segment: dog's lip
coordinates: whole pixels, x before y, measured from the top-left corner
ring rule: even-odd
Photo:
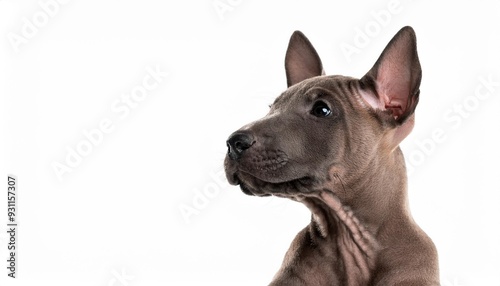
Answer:
[[[288,179],[286,180],[272,180],[264,179],[249,172],[244,171],[242,170],[238,170],[242,173],[243,173],[248,176],[265,184],[271,184],[276,185],[297,182],[301,183],[303,185],[311,184],[313,180],[313,178],[309,176],[305,175],[300,177]],[[241,185],[242,183],[241,179],[238,176],[236,172],[234,175],[233,173],[233,179],[235,183],[234,185]]]
[[[274,183],[262,180],[250,174],[249,173],[250,179],[249,183],[247,180],[241,180],[236,174],[235,176],[236,180],[240,183],[238,183],[242,192],[247,195],[263,197],[268,196],[276,195],[282,197],[289,197],[288,191],[282,192],[281,189],[286,190],[293,186],[301,188],[308,188],[313,183],[314,179],[308,176],[306,176],[295,179],[284,181],[278,183]]]
[[[237,175],[237,173],[233,173],[231,176],[227,176],[227,178],[228,182],[232,185],[238,185],[240,184],[240,180]]]
[[[264,194],[266,193],[259,194],[252,192],[250,188],[245,184],[244,183],[240,183],[240,188],[244,194],[252,196],[269,196],[272,194]]]
[[[239,185],[244,194],[252,196],[255,195],[247,186],[247,185],[242,182],[241,181],[236,173],[234,173],[231,177],[231,179],[228,178],[229,183],[233,185]]]
[[[289,181],[291,181],[294,179],[290,180],[278,180],[280,179],[274,180],[264,179],[260,176],[254,174],[250,172],[242,170],[238,170],[241,172],[262,182],[272,184],[278,184],[285,183]]]

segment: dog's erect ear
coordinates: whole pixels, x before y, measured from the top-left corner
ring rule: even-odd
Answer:
[[[324,74],[324,73],[321,61],[316,51],[310,42],[301,31],[295,31],[291,36],[285,58],[285,67],[288,87],[293,85],[306,79]]]
[[[407,26],[401,29],[393,38],[386,47],[377,61],[370,71],[360,80],[362,89],[361,94],[364,99],[374,108],[391,111],[394,118],[399,124],[403,124],[408,118],[412,116],[418,102],[419,94],[419,89],[422,73],[417,53],[416,42],[416,37],[413,29]]]

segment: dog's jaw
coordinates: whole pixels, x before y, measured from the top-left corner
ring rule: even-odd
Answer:
[[[247,195],[260,196],[268,196],[272,195],[280,197],[289,198],[295,200],[308,194],[312,193],[314,189],[313,184],[314,180],[307,176],[302,177],[286,181],[276,182],[269,182],[261,179],[249,173],[242,171],[231,174],[227,174],[229,180],[231,177],[231,184],[235,185],[239,185],[241,190]]]

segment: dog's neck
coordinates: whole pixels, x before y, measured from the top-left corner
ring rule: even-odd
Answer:
[[[316,244],[329,244],[340,256],[345,269],[347,285],[362,285],[370,279],[370,274],[375,266],[378,251],[388,242],[380,236],[387,236],[385,229],[388,225],[393,225],[402,220],[406,220],[410,217],[407,208],[407,182],[404,161],[401,151],[397,148],[387,157],[376,157],[367,165],[362,177],[352,179],[346,185],[340,177],[333,184],[331,188],[321,191],[317,197],[309,197],[301,201],[312,211],[312,221],[309,227],[311,243]],[[355,193],[355,197],[350,195]]]
[[[394,219],[394,216],[401,216],[405,217],[409,215],[407,192],[407,177],[404,156],[398,146],[394,151],[388,152],[380,152],[383,156],[376,156],[369,161],[358,177],[352,178],[347,182],[334,182],[332,189],[332,193],[337,195],[342,204],[350,208],[358,219],[373,231],[378,231],[379,227],[385,224],[387,220]]]

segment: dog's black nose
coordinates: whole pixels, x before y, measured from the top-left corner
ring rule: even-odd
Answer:
[[[231,159],[235,160],[239,159],[244,151],[251,147],[254,143],[253,137],[245,133],[238,133],[240,132],[232,134],[226,142],[226,143],[228,147],[228,154]]]

